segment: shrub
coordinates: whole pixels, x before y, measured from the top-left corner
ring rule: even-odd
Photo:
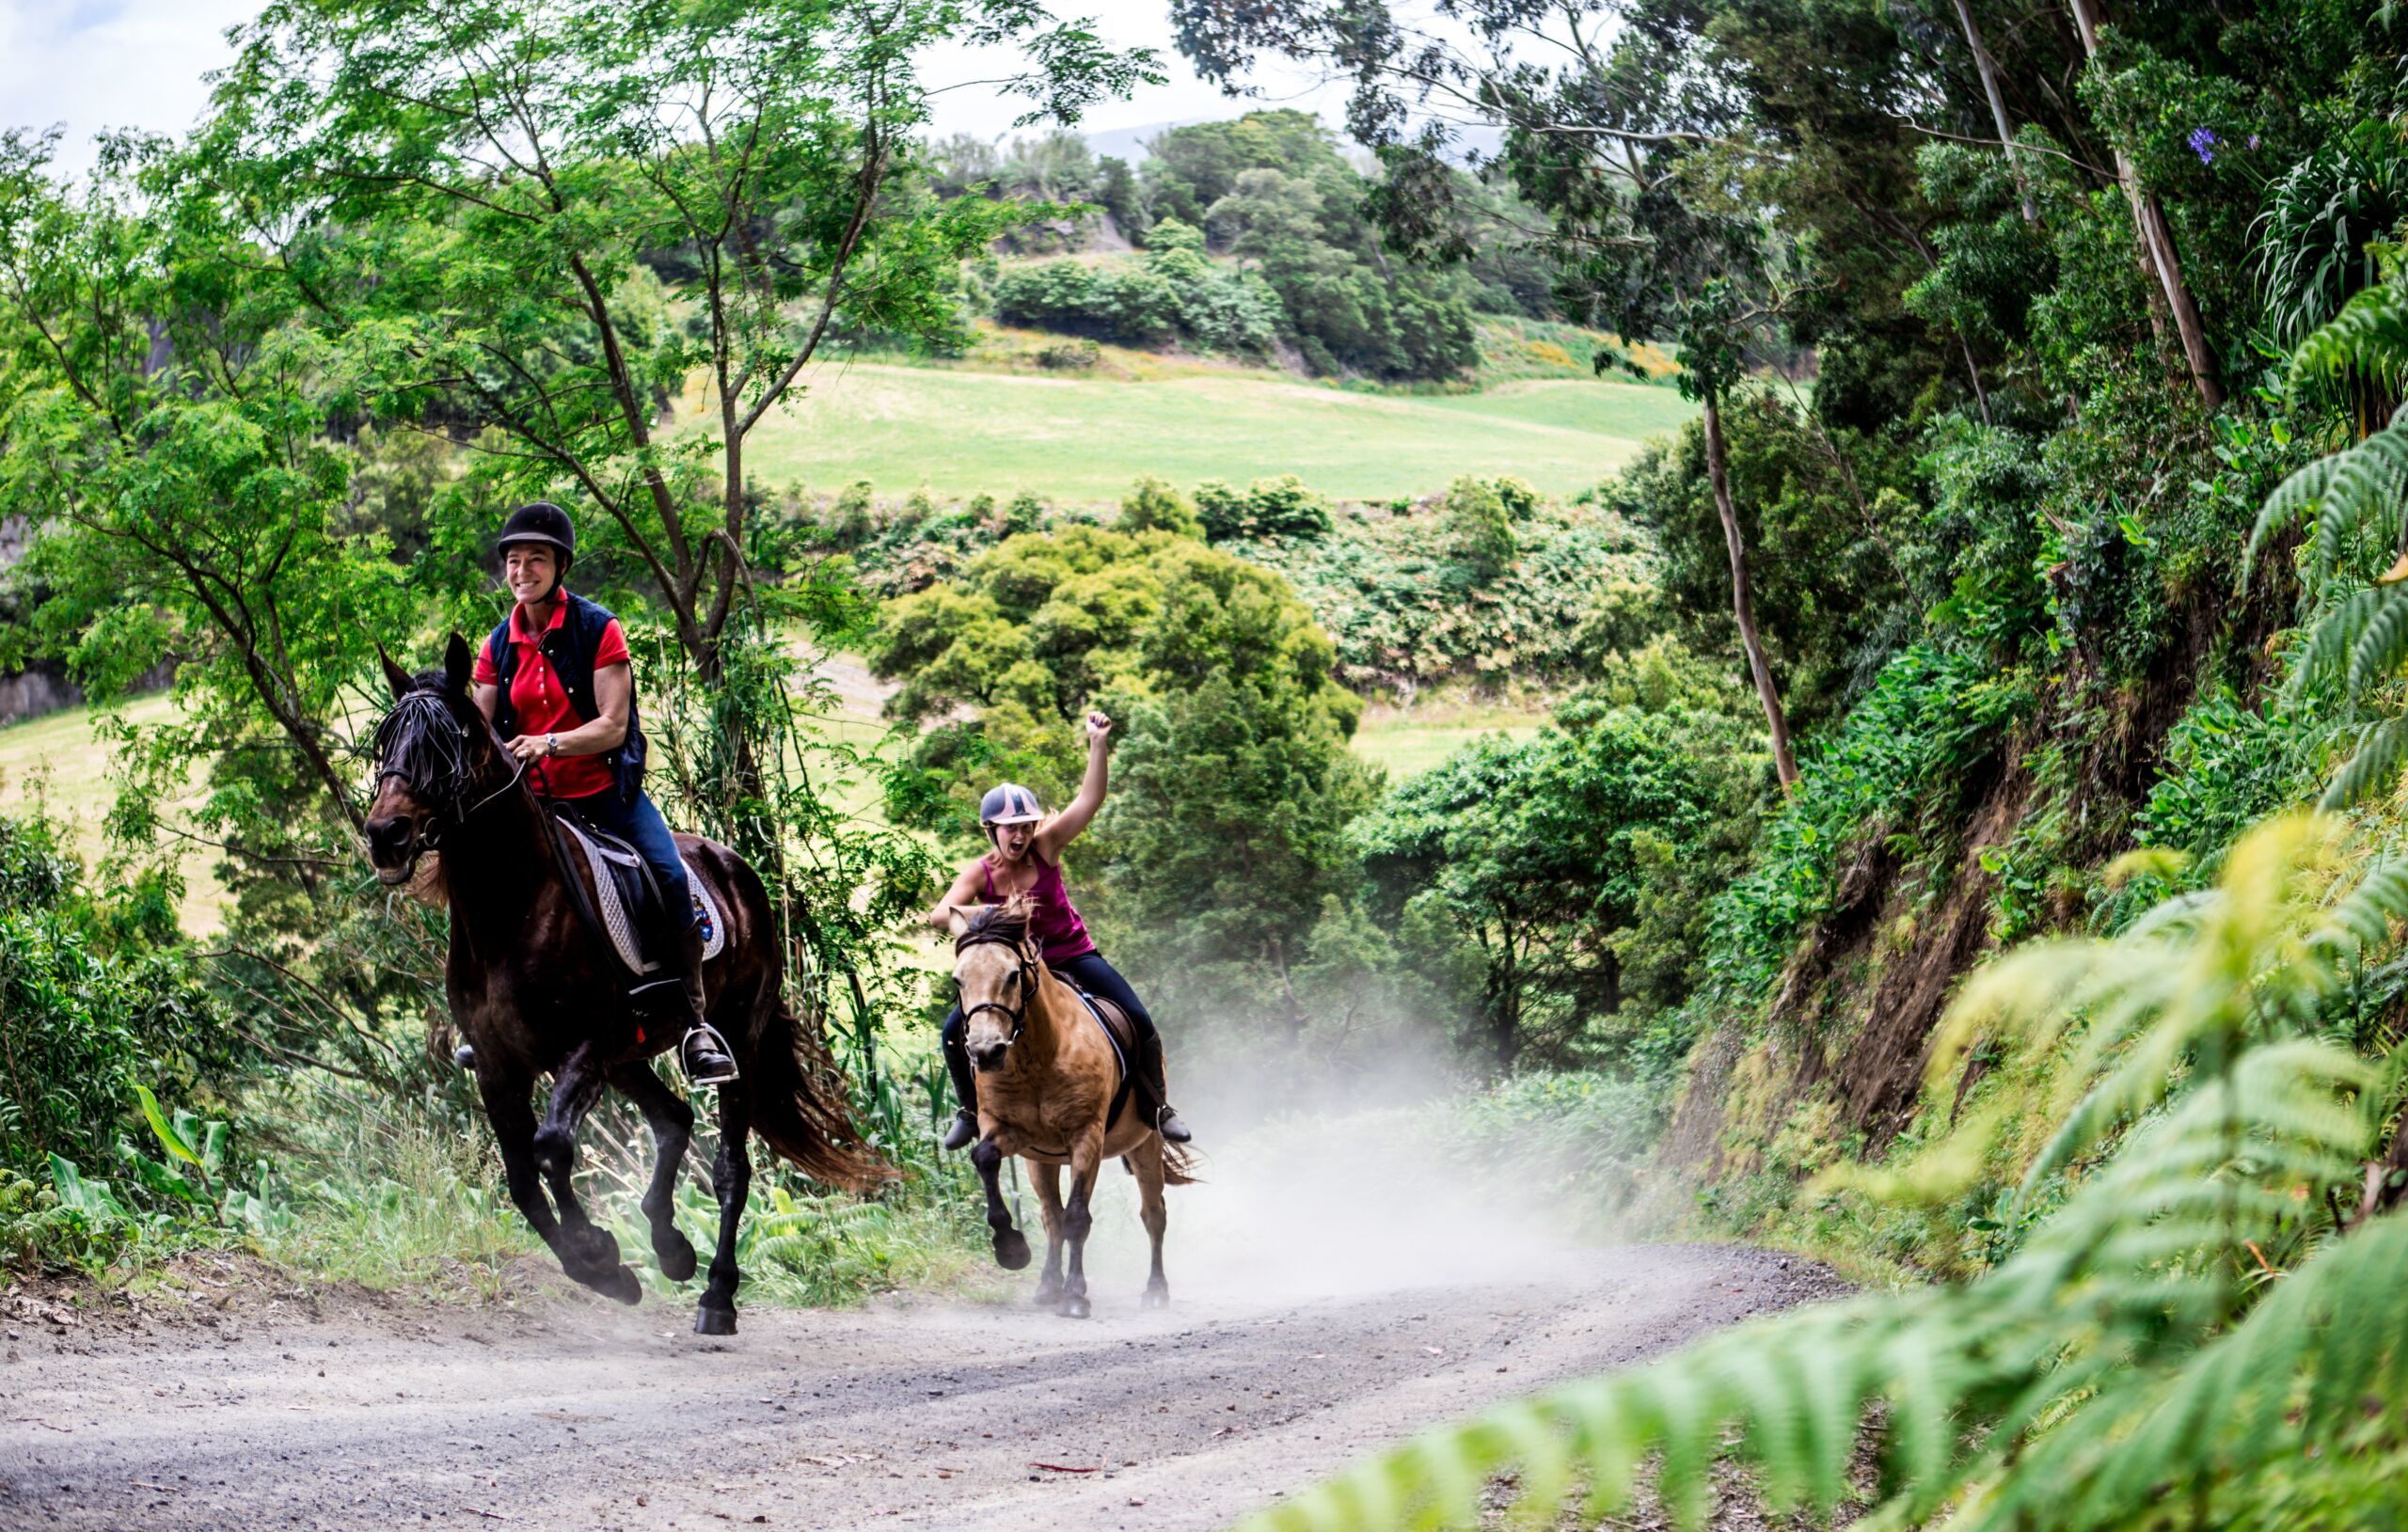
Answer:
[[[1187,537],[1202,537],[1204,529],[1195,503],[1164,480],[1149,477],[1140,480],[1121,502],[1117,529],[1127,532],[1165,531]]]
[[[1514,561],[1516,550],[1511,513],[1497,483],[1465,475],[1452,482],[1444,500],[1443,529],[1450,559],[1476,583],[1484,583],[1508,570]]]

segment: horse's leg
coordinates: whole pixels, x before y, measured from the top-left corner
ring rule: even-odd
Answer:
[[[725,1336],[737,1333],[736,1293],[741,1279],[737,1257],[737,1237],[749,1192],[752,1170],[749,1152],[749,1103],[742,1080],[722,1084],[718,1091],[721,1142],[712,1173],[713,1186],[721,1211],[718,1241],[694,1326],[695,1334]]]
[[[1069,1318],[1087,1318],[1091,1312],[1084,1270],[1084,1250],[1092,1224],[1090,1203],[1101,1160],[1103,1132],[1098,1124],[1073,1143],[1070,1155],[1071,1189],[1063,1220],[1069,1246],[1069,1260],[1057,1314]]]
[[[504,1075],[486,1066],[483,1056],[480,1054],[477,1079],[487,1119],[495,1134],[502,1161],[507,1192],[529,1224],[572,1275],[577,1274],[562,1243],[561,1231],[536,1167],[532,1145],[536,1128],[530,1098],[533,1082],[521,1074]]]
[[[1165,1176],[1162,1140],[1151,1136],[1129,1157],[1141,1191],[1141,1219],[1149,1238],[1151,1256],[1149,1277],[1140,1303],[1147,1310],[1166,1307],[1170,1299],[1163,1266],[1163,1243],[1166,1227]]]
[[[636,1104],[645,1117],[657,1150],[653,1177],[641,1204],[649,1224],[652,1245],[661,1272],[671,1281],[681,1282],[690,1279],[697,1267],[697,1252],[674,1224],[674,1189],[690,1139],[695,1115],[690,1106],[642,1061],[621,1065],[610,1073],[610,1083]]]
[[[623,1265],[615,1236],[590,1222],[573,1187],[573,1173],[577,1156],[576,1133],[606,1084],[606,1073],[598,1061],[599,1047],[590,1040],[576,1047],[556,1070],[548,1112],[531,1141],[535,1165],[544,1177],[560,1213],[561,1232],[555,1246],[571,1276],[594,1289],[623,1303],[635,1303],[641,1299],[641,1285],[632,1271]]]
[[[1043,1225],[1048,1240],[1048,1256],[1032,1302],[1041,1306],[1058,1302],[1063,1287],[1064,1215],[1059,1165],[1029,1161],[1030,1177],[1039,1201]]]
[[[1000,1190],[1000,1172],[1005,1156],[992,1138],[983,1138],[970,1151],[970,1158],[983,1183],[987,1206],[987,1220],[992,1232],[992,1247],[999,1265],[1011,1271],[1025,1269],[1032,1253],[1023,1236],[1015,1228]]]

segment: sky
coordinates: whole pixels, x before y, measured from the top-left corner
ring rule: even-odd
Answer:
[[[231,58],[223,32],[254,13],[261,0],[0,0],[0,127],[65,127],[60,166],[78,170],[90,165],[92,137],[103,129],[135,128],[174,134],[191,127],[207,103],[203,74]],[[1052,0],[1056,15],[1094,17],[1100,32],[1120,47],[1150,46],[1162,53],[1171,79],[1124,101],[1101,104],[1080,125],[1088,132],[1102,133],[1234,116],[1247,106],[1196,77],[1173,49],[1166,0]],[[965,86],[933,95],[936,133],[1007,134],[1020,107],[988,89]],[[1342,108],[1343,89],[1297,75],[1265,77],[1265,103],[1318,110],[1335,128]],[[925,75],[931,87],[958,85],[994,71],[991,63],[957,49],[928,59]]]

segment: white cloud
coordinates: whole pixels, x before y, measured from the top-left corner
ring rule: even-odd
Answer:
[[[59,162],[73,170],[91,164],[93,137],[106,129],[134,128],[174,134],[193,126],[206,105],[208,88],[202,75],[232,59],[223,32],[257,10],[256,0],[0,0],[0,127],[65,128]]]

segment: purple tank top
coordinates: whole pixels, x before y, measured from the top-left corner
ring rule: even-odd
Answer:
[[[1039,941],[1042,958],[1048,966],[1055,966],[1097,950],[1096,945],[1069,898],[1058,864],[1046,864],[1032,847],[1030,854],[1038,862],[1040,874],[1026,893],[1032,904],[1031,930]],[[981,862],[987,898],[991,903],[998,901],[991,861],[982,856]]]

